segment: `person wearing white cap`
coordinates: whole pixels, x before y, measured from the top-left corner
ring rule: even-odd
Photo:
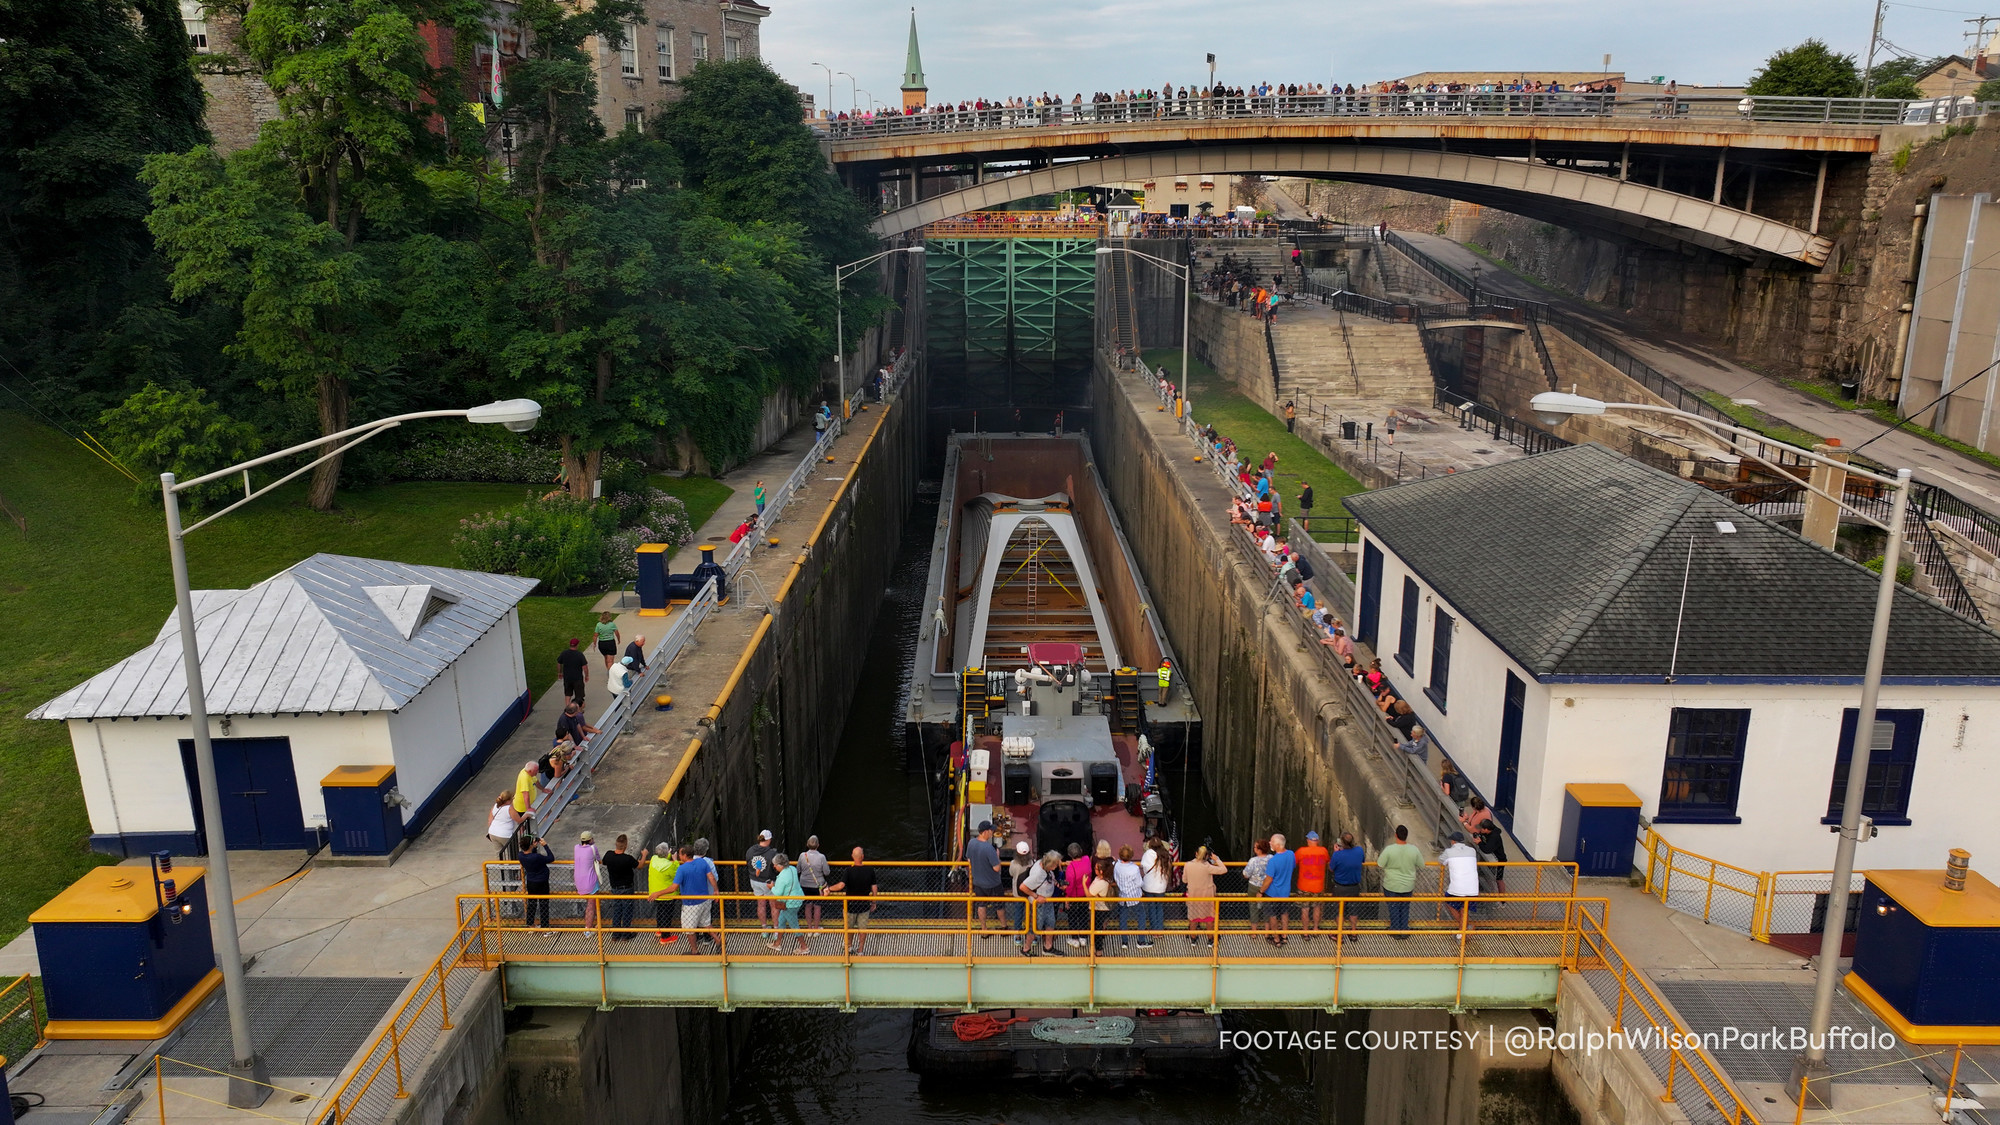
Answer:
[[[755,903],[756,916],[766,941],[772,940],[771,928],[774,924],[778,910],[775,900],[771,899],[773,881],[776,875],[774,860],[778,853],[773,841],[773,833],[768,828],[760,831],[757,843],[747,850],[745,860],[751,894],[757,896]]]
[[[1022,881],[1036,866],[1030,843],[1025,838],[1016,842],[1008,874],[1008,890],[1011,898],[1006,911],[1008,929],[1014,933],[1019,943],[1025,947],[1030,940],[1024,931],[1025,907],[1023,900]]]

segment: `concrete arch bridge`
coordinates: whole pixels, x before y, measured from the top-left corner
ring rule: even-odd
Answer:
[[[1730,116],[1374,116],[1350,114],[1108,122],[1063,118],[1024,127],[1013,118],[995,120],[1000,127],[911,131],[923,118],[902,119],[891,129],[855,126],[830,137],[831,159],[851,185],[882,187],[890,208],[874,225],[887,238],[951,217],[1057,191],[1117,183],[1171,185],[1197,176],[1264,174],[1376,184],[1485,205],[1603,237],[1667,247],[1696,247],[1767,265],[1787,262],[1817,269],[1833,250],[1822,226],[1860,208],[1870,157],[1905,131],[1890,102],[1881,113],[1823,114],[1835,121],[1767,120],[1733,111]]]

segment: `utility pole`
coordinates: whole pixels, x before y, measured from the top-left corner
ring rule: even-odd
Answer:
[[[2000,20],[2000,17],[1982,15],[1962,22],[1976,25],[1976,30],[1967,34],[1973,38],[1968,55],[1977,62],[1980,56],[1985,50],[1988,40],[1986,29],[1987,24]]]
[[[1876,0],[1875,12],[1872,25],[1863,80],[1862,98],[1872,97],[1873,83],[1873,66],[1881,36],[1887,0]]]

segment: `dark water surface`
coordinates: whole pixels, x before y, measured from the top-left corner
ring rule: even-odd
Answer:
[[[1219,1122],[1289,1122],[1317,1120],[1317,1106],[1301,1059],[1294,1054],[1241,1055],[1234,1080],[1150,1082],[1118,1090],[1016,1081],[921,1080],[905,1063],[912,1016],[906,1011],[866,1010],[851,1015],[805,1008],[759,1012],[750,1053],[737,1068],[724,1121],[732,1125],[892,1125],[903,1122],[1030,1125],[1089,1122],[1171,1125]],[[864,657],[867,666],[850,711],[815,829],[828,856],[841,858],[857,843],[879,860],[930,859],[935,820],[921,763],[903,737],[905,676],[921,621],[927,558],[937,513],[938,487],[927,481],[903,532],[897,565]],[[1190,833],[1189,848],[1214,830],[1214,814],[1201,798],[1198,772],[1184,777],[1178,760],[1161,768]],[[1248,1028],[1280,1026],[1276,1016],[1244,1014],[1230,1024]]]

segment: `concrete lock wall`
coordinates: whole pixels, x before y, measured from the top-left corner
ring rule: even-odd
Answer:
[[[1398,818],[1407,815],[1384,763],[1374,758],[1351,725],[1371,718],[1350,715],[1340,686],[1322,671],[1276,603],[1264,596],[1271,578],[1227,540],[1226,492],[1207,467],[1193,462],[1194,448],[1135,375],[1120,375],[1099,364],[1095,384],[1094,438],[1098,460],[1134,553],[1202,711],[1204,776],[1230,838],[1217,842],[1228,858],[1246,857],[1252,833],[1353,830],[1376,849],[1389,840]]]
[[[811,544],[800,543],[802,564],[788,589],[773,587],[769,594],[781,598],[768,626],[751,638],[749,658],[671,799],[662,804],[642,840],[709,838],[725,859],[767,826],[782,839],[802,840],[811,830],[852,697],[865,668],[854,656],[864,650],[896,558],[896,546],[922,470],[927,384],[919,371],[889,405],[856,415],[854,425],[875,431]],[[491,1061],[479,1085],[478,1116],[421,1118],[498,1125],[502,1122],[613,1121],[677,1125],[718,1121],[728,1101],[729,1076],[741,1066],[755,1014],[696,1009],[621,1007],[607,1011],[582,1008],[522,1008],[511,1012],[503,1057]],[[738,588],[732,597],[762,600],[758,591]],[[846,472],[838,464],[826,466],[828,476]]]
[[[1261,321],[1238,310],[1226,308],[1213,302],[1197,300],[1191,310],[1190,337],[1194,357],[1207,363],[1220,377],[1228,379],[1242,393],[1268,412],[1279,413],[1268,350]]]

